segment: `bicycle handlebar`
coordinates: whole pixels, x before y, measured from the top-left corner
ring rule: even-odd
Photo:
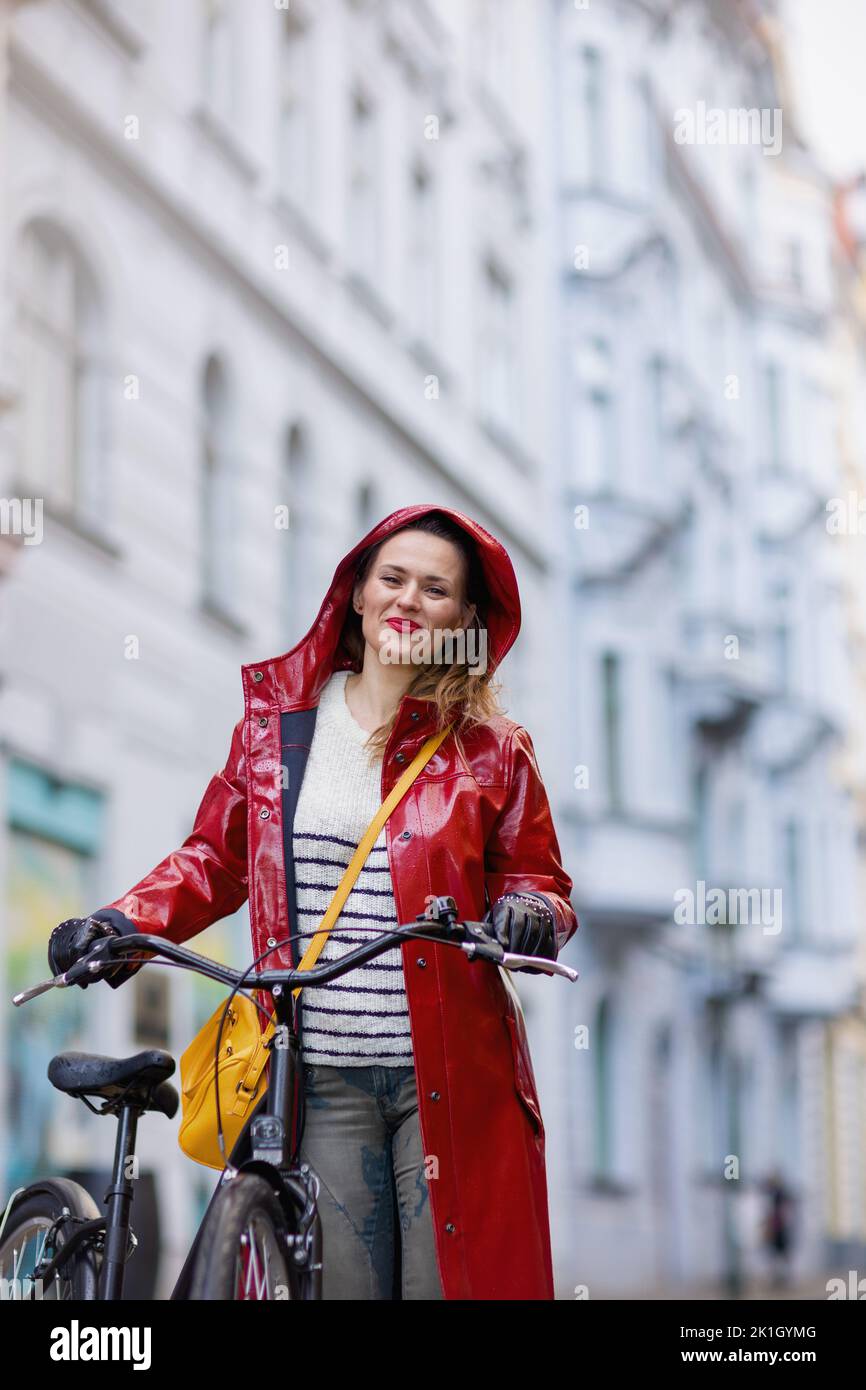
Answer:
[[[456,906],[452,898],[435,898],[436,907],[412,921],[383,932],[344,955],[337,961],[324,963],[303,971],[296,969],[234,970],[162,937],[148,934],[111,935],[99,939],[90,951],[65,972],[22,991],[12,997],[13,1004],[19,1006],[50,989],[70,987],[86,976],[98,977],[107,960],[124,957],[138,951],[147,951],[236,989],[259,989],[272,992],[275,987],[313,986],[325,984],[382,953],[401,938],[422,937],[461,949],[471,959],[486,959],[511,970],[527,966],[546,974],[559,976],[574,982],[580,977],[577,971],[557,961],[541,957],[510,953],[490,937],[482,923],[456,920]]]

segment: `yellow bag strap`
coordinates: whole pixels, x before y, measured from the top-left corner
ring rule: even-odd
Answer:
[[[339,914],[384,823],[453,726],[449,726],[428,738],[412,762],[404,772],[378,810],[359,843],[323,918],[318,931],[309,944],[299,965],[298,970],[308,970],[316,961]],[[293,994],[295,999],[303,986],[294,988]]]
[[[308,970],[316,962],[382,827],[392,812],[454,725],[449,724],[446,728],[429,737],[396,783],[374,816],[357,847],[323,917],[317,932],[309,944],[298,966],[298,970]],[[265,1046],[275,1031],[274,1014],[263,1032],[247,1073],[237,1088],[237,1100],[233,1110],[234,1114],[243,1114],[255,1089],[268,1056]],[[296,986],[292,992],[295,999],[304,986]]]

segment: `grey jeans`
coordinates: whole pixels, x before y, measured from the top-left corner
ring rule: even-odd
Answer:
[[[305,1069],[305,1121],[299,1156],[320,1179],[318,1204],[323,1230],[323,1299],[346,1300],[392,1299],[395,1295],[395,1259],[400,1263],[399,1288],[403,1299],[442,1299],[419,1121],[414,1067],[374,1065],[346,1067],[306,1064]]]

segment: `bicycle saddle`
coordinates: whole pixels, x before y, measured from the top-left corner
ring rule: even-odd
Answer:
[[[175,1061],[169,1053],[159,1049],[150,1049],[122,1059],[80,1052],[61,1053],[52,1058],[47,1069],[48,1078],[56,1089],[74,1096],[97,1095],[109,1100],[124,1099],[145,1109],[161,1112],[172,1119],[177,1110],[179,1101],[177,1090],[164,1080],[175,1072]]]

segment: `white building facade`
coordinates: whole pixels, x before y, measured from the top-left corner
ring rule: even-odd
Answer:
[[[560,278],[558,491],[562,563],[557,611],[568,614],[569,679],[559,705],[574,777],[557,809],[583,927],[569,957],[583,972],[582,992],[556,998],[556,1017],[546,1019],[543,1100],[562,1109],[549,1159],[558,1293],[566,1298],[703,1286],[737,1288],[767,1272],[759,1246],[764,1179],[777,1170],[797,1201],[794,1274],[811,1279],[833,1255],[829,1162],[838,1129],[861,1103],[853,1076],[842,1095],[828,1078],[828,1036],[835,1018],[857,1012],[857,946],[863,931],[857,873],[857,818],[850,791],[834,779],[835,762],[854,712],[847,673],[841,556],[827,532],[825,502],[839,491],[838,403],[834,392],[832,191],[803,148],[781,95],[770,7],[649,3],[569,4],[554,6]]]
[[[524,602],[525,630],[503,673],[509,713],[530,725],[544,769],[556,753],[543,654],[547,641],[546,469],[552,456],[546,227],[543,214],[544,33],[529,4],[398,3],[260,4],[223,0],[130,6],[110,1],[2,4],[3,227],[0,384],[0,495],[43,504],[41,535],[4,534],[0,613],[0,865],[5,903],[0,993],[45,978],[47,937],[55,922],[115,899],[185,838],[207,780],[223,762],[241,705],[240,663],[287,650],[309,628],[338,559],[381,516],[412,501],[444,502],[470,513],[501,537],[515,561]],[[45,996],[18,1012],[5,1007],[0,1178],[4,1192],[41,1171],[107,1169],[114,1127],[50,1091],[42,1063],[66,1046],[122,1055],[155,1043],[179,1055],[218,997],[175,970],[152,966],[130,987]],[[163,1239],[157,1297],[168,1294],[216,1175],[187,1161],[161,1115],[141,1122],[138,1151]],[[190,943],[205,954],[247,964],[246,911]]]

